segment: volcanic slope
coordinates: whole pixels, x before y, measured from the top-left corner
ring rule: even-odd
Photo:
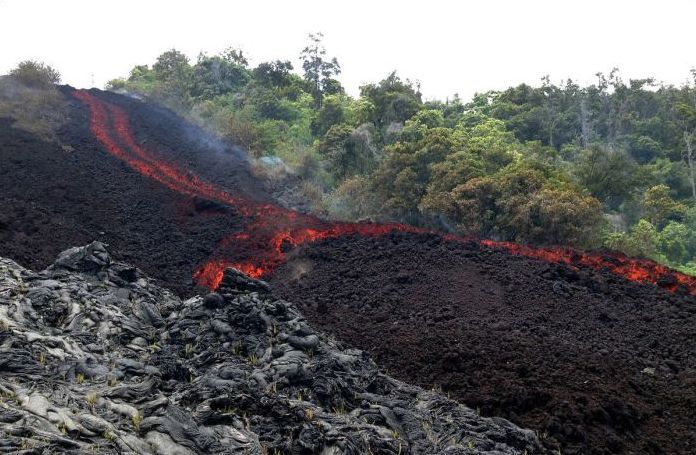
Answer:
[[[135,171],[122,160],[106,152],[103,145],[90,130],[91,113],[89,107],[72,96],[72,89],[65,87],[64,92],[70,100],[67,113],[68,120],[58,133],[62,145],[44,142],[31,134],[12,127],[11,119],[0,119],[0,243],[0,253],[30,267],[43,268],[63,249],[97,239],[108,244],[115,256],[133,263],[181,294],[191,294],[193,290],[192,272],[195,267],[207,260],[221,238],[239,231],[243,220],[233,208],[204,198],[183,195]],[[111,93],[94,91],[102,101],[128,112],[133,139],[143,147],[155,144],[167,157],[180,163],[192,172],[202,174],[221,188],[234,189],[234,193],[256,201],[271,201],[261,184],[251,175],[243,152],[225,147],[199,129],[158,105]]]
[[[485,413],[502,415],[540,430],[551,445],[560,440],[564,453],[694,453],[694,301],[684,293],[696,291],[693,279],[661,269],[653,263],[633,261],[614,256],[583,255],[561,250],[518,250],[543,260],[533,260],[449,237],[445,240],[405,225],[334,223],[278,207],[252,174],[242,153],[225,147],[165,109],[133,98],[97,91],[63,89],[69,102],[69,120],[59,132],[62,146],[48,144],[11,127],[11,120],[0,120],[0,254],[35,268],[46,266],[61,249],[97,239],[110,244],[115,257],[131,262],[181,294],[192,294],[192,272],[200,283],[214,288],[230,264],[253,276],[267,275],[287,259],[290,247],[318,241],[299,250],[274,276],[277,292],[285,296],[302,295],[303,309],[314,322],[348,342],[368,350],[399,378],[441,387]],[[657,286],[632,284],[601,268],[607,266],[633,279],[646,279],[677,292],[671,295]],[[557,257],[578,267],[548,264]]]
[[[502,416],[524,426],[537,429],[551,447],[559,443],[563,454],[696,454],[696,300],[690,295],[667,292],[655,286],[638,284],[609,273],[542,262],[494,249],[484,249],[475,243],[450,242],[431,235],[396,233],[378,238],[343,237],[309,245],[297,250],[270,280],[279,296],[300,302],[301,311],[320,328],[368,352],[394,376],[427,387],[437,387],[486,415]]]

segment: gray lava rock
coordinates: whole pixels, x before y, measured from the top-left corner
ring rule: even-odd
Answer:
[[[267,284],[230,269],[225,274],[220,292],[184,301],[151,283],[138,269],[112,261],[103,244],[97,242],[61,253],[55,264],[40,273],[27,270],[7,259],[0,260],[0,452],[38,453],[243,454],[287,453],[358,454],[528,454],[545,453],[532,431],[521,429],[502,419],[487,419],[438,393],[405,384],[383,374],[364,352],[345,348],[312,328],[291,303],[271,298]]]

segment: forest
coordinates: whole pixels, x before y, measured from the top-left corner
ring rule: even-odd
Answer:
[[[232,47],[217,55],[200,54],[194,63],[174,48],[161,54],[153,64],[135,66],[127,77],[109,81],[107,89],[140,94],[155,99],[250,152],[259,171],[272,175],[286,172],[300,179],[299,190],[317,215],[343,219],[398,220],[466,235],[540,245],[568,245],[581,248],[619,251],[632,256],[649,258],[691,274],[696,274],[696,71],[683,86],[664,85],[651,78],[623,80],[618,70],[596,74],[596,82],[584,87],[570,80],[557,84],[544,76],[536,86],[522,84],[503,90],[476,94],[470,101],[455,95],[445,100],[424,100],[419,85],[392,72],[380,81],[361,86],[358,98],[348,95],[338,80],[342,66],[325,50],[320,33],[309,35],[307,46],[300,51],[301,68],[295,68],[290,60],[268,61],[252,67],[244,53]]]

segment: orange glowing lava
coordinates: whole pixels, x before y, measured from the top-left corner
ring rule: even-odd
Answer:
[[[418,233],[431,232],[425,229],[397,223],[386,224],[334,222],[283,208],[274,204],[262,203],[236,196],[217,186],[179,168],[175,164],[167,162],[158,154],[138,144],[131,130],[128,116],[125,110],[111,103],[102,100],[85,90],[76,90],[72,94],[90,109],[90,130],[108,153],[128,164],[136,172],[184,196],[211,200],[231,207],[247,220],[243,230],[220,240],[219,247],[207,261],[195,270],[193,277],[198,285],[214,290],[220,285],[225,268],[234,267],[254,278],[263,277],[284,261],[288,250],[299,245],[352,234],[364,236],[379,236],[395,231]],[[624,256],[581,252],[568,248],[535,248],[508,242],[482,240],[478,243],[484,247],[502,249],[511,253],[554,263],[561,263],[576,267],[583,266],[598,270],[606,270],[636,282],[656,284],[672,292],[684,287],[689,294],[696,295],[696,278],[682,274],[652,261],[628,258]],[[442,237],[448,241],[472,241],[445,233]]]

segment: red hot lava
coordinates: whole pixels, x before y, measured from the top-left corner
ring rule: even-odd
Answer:
[[[139,145],[131,131],[128,116],[124,109],[99,99],[87,91],[77,89],[73,96],[89,107],[91,114],[90,127],[92,133],[110,154],[123,161],[136,171],[178,193],[188,197],[208,199],[231,207],[248,220],[243,231],[220,240],[218,249],[208,261],[197,268],[193,275],[197,284],[212,289],[218,288],[225,268],[234,267],[253,277],[262,277],[283,262],[289,249],[298,245],[351,234],[366,236],[382,235],[395,231],[424,233],[428,230],[398,223],[377,224],[367,223],[332,222],[270,204],[261,203],[244,198],[233,196],[223,189],[167,162],[159,155]],[[513,243],[481,240],[480,245],[491,248],[502,248],[509,252],[554,263],[562,263],[575,267],[582,266],[600,270],[606,270],[636,282],[656,284],[672,292],[684,287],[689,294],[696,295],[696,278],[685,275],[648,260],[631,259],[624,256],[581,252],[568,248],[534,248]],[[465,241],[460,237],[444,235],[447,241]]]

